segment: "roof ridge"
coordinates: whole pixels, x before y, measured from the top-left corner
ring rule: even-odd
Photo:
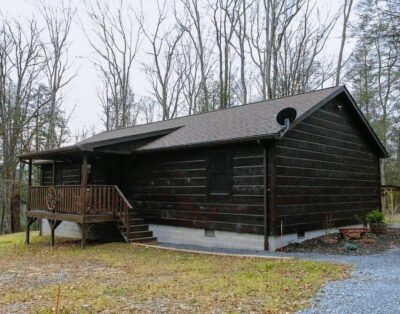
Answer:
[[[329,89],[338,88],[344,87],[346,85],[339,85],[323,88],[316,90],[306,91],[291,95],[287,96],[283,96],[270,99],[257,101],[243,104],[226,108],[212,110],[212,111],[199,112],[191,115],[187,115],[173,118],[166,120],[155,121],[132,126],[125,127],[113,130],[100,132],[93,136],[87,139],[89,139],[100,134],[106,133],[110,133],[122,130],[139,127],[142,126],[155,124],[175,120],[197,116],[204,114],[208,114],[227,110],[232,109],[240,108],[245,106],[258,104],[263,102],[267,102],[275,100],[293,97],[305,94],[318,92]],[[83,143],[85,141],[79,143]]]

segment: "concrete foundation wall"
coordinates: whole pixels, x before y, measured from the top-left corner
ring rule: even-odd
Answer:
[[[64,221],[59,225],[55,231],[55,235],[59,237],[69,238],[76,239],[80,239],[81,235],[80,228],[77,223]],[[43,219],[41,224],[42,228],[42,234],[45,235],[50,235],[50,228],[49,224],[47,220]]]
[[[110,223],[100,223],[98,224],[93,224],[88,233],[87,238],[91,240],[97,240],[107,242],[112,242],[123,241],[122,236],[115,225],[116,224]],[[78,224],[73,222],[64,221],[59,225],[55,231],[55,236],[58,237],[77,239],[81,239],[81,233],[80,228]],[[42,235],[50,235],[50,227],[47,220],[43,219],[42,222]]]
[[[168,226],[151,224],[150,227],[159,242],[194,245],[206,247],[212,247],[255,250],[264,250],[264,236],[243,233],[239,233],[220,231],[214,230],[214,236],[207,236],[204,229],[199,229],[180,227]],[[277,236],[274,237],[270,236],[268,240],[269,244],[269,250],[274,251],[291,243],[298,243],[317,237],[325,235],[328,230],[322,229],[306,232],[304,233],[304,237],[299,238],[298,234],[288,234],[281,237]],[[338,229],[333,228],[328,231],[331,233],[338,232]],[[361,227],[361,225],[348,226],[351,227]]]
[[[170,226],[151,224],[148,226],[159,242],[196,245],[207,247],[229,248],[240,249],[263,250],[264,246],[264,237],[261,235],[229,232],[214,230],[214,236],[207,236],[204,229],[200,229]]]
[[[149,228],[153,233],[159,242],[179,244],[197,245],[205,247],[243,249],[254,250],[264,250],[264,236],[251,234],[220,231],[217,230],[213,231],[213,236],[206,235],[205,229],[200,229],[150,224]],[[269,237],[269,250],[274,251],[291,243],[300,243],[306,240],[325,235],[327,231],[324,229],[305,232],[303,237],[299,238],[298,234],[289,234],[282,236]],[[79,226],[75,223],[71,222],[62,222],[56,230],[55,236],[69,238],[80,239],[81,235]],[[102,233],[98,231],[103,229],[98,228],[91,231],[88,236],[89,239],[112,241],[122,240],[122,238],[119,239],[104,231]],[[43,235],[50,235],[50,228],[47,220],[42,220],[42,231]],[[333,228],[328,231],[331,233],[338,232],[338,229]],[[354,225],[348,227],[362,227],[362,225]]]

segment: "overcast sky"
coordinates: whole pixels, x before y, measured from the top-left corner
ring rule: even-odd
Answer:
[[[96,130],[101,130],[102,126],[100,120],[101,108],[98,104],[97,95],[97,90],[101,85],[100,80],[90,60],[92,50],[79,23],[79,19],[82,20],[83,27],[90,27],[85,17],[85,8],[83,0],[71,0],[72,4],[76,6],[78,17],[72,27],[70,37],[71,46],[69,55],[72,62],[73,71],[76,71],[77,75],[64,93],[66,97],[65,102],[65,110],[70,111],[75,105],[76,107],[70,122],[70,127],[72,134],[76,134],[83,127],[87,127],[96,126]],[[37,1],[27,0],[0,0],[0,11],[5,16],[15,16],[19,18],[30,17],[36,13],[35,2],[37,6]],[[139,61],[143,63],[143,56],[146,49],[145,45],[142,45],[141,52],[134,74],[134,92],[139,95],[148,95],[145,75],[140,70],[140,66]],[[344,0],[318,0],[318,5],[323,16],[336,11],[343,5]],[[327,54],[337,55],[339,47],[340,39],[341,21],[339,21],[336,26],[332,34],[327,47]],[[150,20],[156,10],[156,0],[145,0],[144,15]],[[140,0],[129,0],[130,4],[140,6]],[[51,0],[51,2],[61,4],[61,0]],[[118,2],[120,0],[109,0],[108,2],[114,1]],[[347,50],[348,52],[351,47],[350,43]]]

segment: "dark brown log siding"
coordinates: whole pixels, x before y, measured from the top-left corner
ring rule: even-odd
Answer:
[[[55,185],[80,185],[80,165],[77,163],[57,163],[55,171]],[[53,185],[53,165],[49,163],[50,164],[45,164],[41,165],[41,185]]]
[[[119,185],[120,183],[119,177],[123,169],[123,159],[116,157],[111,159],[98,159],[89,160],[90,169],[89,174],[89,184],[100,185],[114,184]],[[62,163],[58,162],[56,165],[56,176],[55,185],[81,185],[81,163],[75,162],[70,163],[66,162]],[[41,165],[41,185],[53,185],[53,167],[52,163]]]
[[[379,159],[370,143],[361,128],[360,123],[346,107],[339,111],[337,107],[341,100],[337,99],[332,101],[303,121],[286,134],[285,138],[277,142],[274,148],[274,153],[276,160],[276,216],[274,220],[277,227],[283,222],[285,233],[305,231],[324,228],[328,217],[333,217],[335,227],[351,224],[360,223],[358,217],[363,218],[368,211],[378,208],[380,200],[379,187],[380,183],[379,174]]]
[[[213,196],[208,194],[208,156],[212,149],[188,150],[165,153],[160,153],[132,158],[125,172],[125,183],[124,190],[131,200],[134,208],[150,223],[188,227],[263,234],[263,149],[255,143],[251,145],[238,145],[225,148],[232,152],[232,193],[228,196]]]

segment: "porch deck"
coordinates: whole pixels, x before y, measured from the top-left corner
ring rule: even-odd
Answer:
[[[29,244],[30,227],[35,220],[40,219],[47,219],[50,225],[51,237],[51,245],[54,246],[55,242],[55,230],[63,220],[77,223],[80,227],[81,231],[82,247],[85,247],[86,239],[88,231],[92,225],[96,223],[113,222],[118,222],[125,231],[129,234],[130,222],[130,212],[131,206],[117,186],[113,185],[63,185],[59,186],[29,186],[27,218],[26,244]]]
[[[85,214],[87,215],[79,214],[74,214],[62,213],[52,212],[48,210],[32,210],[26,213],[28,218],[43,219],[54,220],[67,221],[79,223],[94,223],[113,222],[117,222],[118,220],[113,213],[91,214]]]

